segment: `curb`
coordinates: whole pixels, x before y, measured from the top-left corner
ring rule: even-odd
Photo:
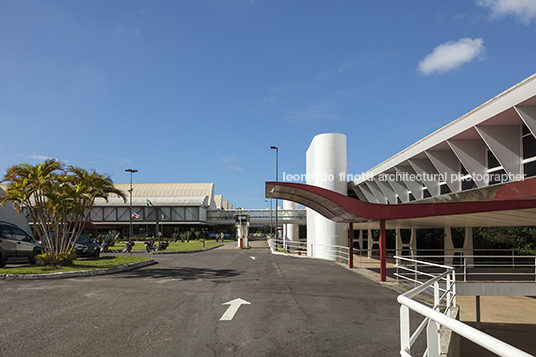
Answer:
[[[101,275],[111,274],[135,269],[151,265],[156,264],[153,258],[149,260],[133,263],[126,265],[113,268],[109,268],[74,272],[61,272],[45,274],[0,274],[0,280],[36,280],[57,279],[79,277]]]
[[[213,247],[196,250],[188,251],[153,251],[152,254],[185,254],[189,253],[202,252],[211,250],[224,246],[224,244],[221,244]]]
[[[148,254],[183,254],[195,252],[201,252],[210,250],[224,246],[224,244],[220,244],[220,245],[214,247],[206,248],[198,250],[186,251],[179,251],[173,252],[169,251],[154,251]],[[105,253],[122,253],[122,251],[120,250],[109,250]],[[137,252],[145,253],[145,250],[143,250],[138,251],[132,251],[130,254]]]

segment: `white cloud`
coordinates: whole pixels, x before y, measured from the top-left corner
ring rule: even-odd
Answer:
[[[482,38],[471,39],[469,38],[462,38],[456,42],[450,41],[440,45],[435,48],[432,53],[428,54],[424,59],[419,62],[418,70],[424,74],[427,75],[434,73],[434,72],[443,73],[457,68],[464,64],[479,58],[484,53],[485,49]]]
[[[52,159],[56,159],[57,161],[57,159],[52,157],[41,155],[31,155],[30,158],[36,159],[44,161]]]
[[[491,12],[491,17],[494,18],[510,15],[514,16],[517,20],[528,26],[531,22],[536,21],[536,0],[477,0],[476,4],[480,6],[488,8]]]
[[[322,102],[317,104],[311,105],[306,108],[302,110],[289,111],[286,116],[287,120],[290,120],[296,122],[307,122],[316,121],[331,120],[335,119],[335,115],[331,113],[331,107]]]
[[[236,162],[238,159],[234,156],[226,156],[228,157],[224,157],[218,160],[220,162],[228,162],[226,163],[232,162]]]
[[[236,165],[226,165],[223,171],[225,173],[240,171],[244,170],[242,168]]]

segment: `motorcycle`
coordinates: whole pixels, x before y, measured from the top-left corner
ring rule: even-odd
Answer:
[[[147,253],[150,253],[151,251],[155,251],[156,249],[155,245],[153,240],[148,240],[150,241],[145,242],[145,247],[147,251]]]
[[[107,241],[103,242],[100,248],[100,252],[107,252],[108,248],[109,245]]]
[[[122,251],[122,253],[127,253],[125,252],[131,253],[132,247],[134,246],[134,242],[130,241],[128,241]]]
[[[155,250],[161,251],[159,250],[164,250],[169,246],[169,242],[161,241],[163,242],[160,242],[158,246],[155,247]]]

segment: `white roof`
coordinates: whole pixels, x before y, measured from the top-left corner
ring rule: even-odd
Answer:
[[[209,206],[214,199],[214,183],[138,183],[132,185],[133,190],[132,195],[132,203],[137,206],[141,205],[146,206],[148,199],[153,205],[182,206]],[[107,203],[104,199],[96,199],[95,206],[112,205],[120,205],[129,204],[130,196],[128,191],[130,188],[130,184],[114,184],[115,187],[123,191],[127,198],[126,202],[116,196],[110,196]]]
[[[476,134],[476,131],[472,132],[471,128],[488,121],[488,125],[491,124],[495,125],[511,123],[512,119],[503,113],[513,113],[520,123],[522,119],[511,109],[515,106],[524,105],[536,105],[536,73],[526,79],[503,92],[466,114],[432,133],[359,176],[353,180],[353,184],[357,185],[394,167],[422,153],[427,150],[438,148],[449,139],[468,139],[471,134]]]

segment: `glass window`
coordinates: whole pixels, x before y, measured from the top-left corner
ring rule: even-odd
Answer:
[[[442,184],[444,185],[440,185],[440,193],[441,195],[446,194],[448,194],[452,192],[450,188],[447,184]]]
[[[477,187],[476,183],[471,179],[464,179],[462,182],[462,190],[467,190],[472,189]]]
[[[487,149],[488,159],[488,169],[490,169],[501,166],[497,159],[491,151],[492,150]]]
[[[91,243],[91,242],[87,236],[83,235],[81,235],[77,241],[77,243],[82,244],[87,244]]]
[[[30,241],[31,239],[24,231],[18,228],[13,227],[12,230],[12,234],[14,239],[22,241]]]
[[[0,238],[12,239],[11,232],[9,228],[4,226],[0,226]]]
[[[530,158],[536,156],[536,139],[533,135],[530,135],[523,137],[523,158],[525,159]]]
[[[536,176],[536,161],[531,161],[533,162],[525,163],[524,166],[524,174],[528,177]]]
[[[530,131],[528,127],[527,128],[526,124],[523,124],[522,127],[522,135],[525,135],[530,133]]]
[[[509,181],[507,174],[506,176],[506,171],[503,169],[496,171],[489,173],[489,183],[490,185],[500,183]]]
[[[424,189],[426,190],[423,190],[423,198],[427,198],[432,197],[432,196],[429,190],[428,189]]]

